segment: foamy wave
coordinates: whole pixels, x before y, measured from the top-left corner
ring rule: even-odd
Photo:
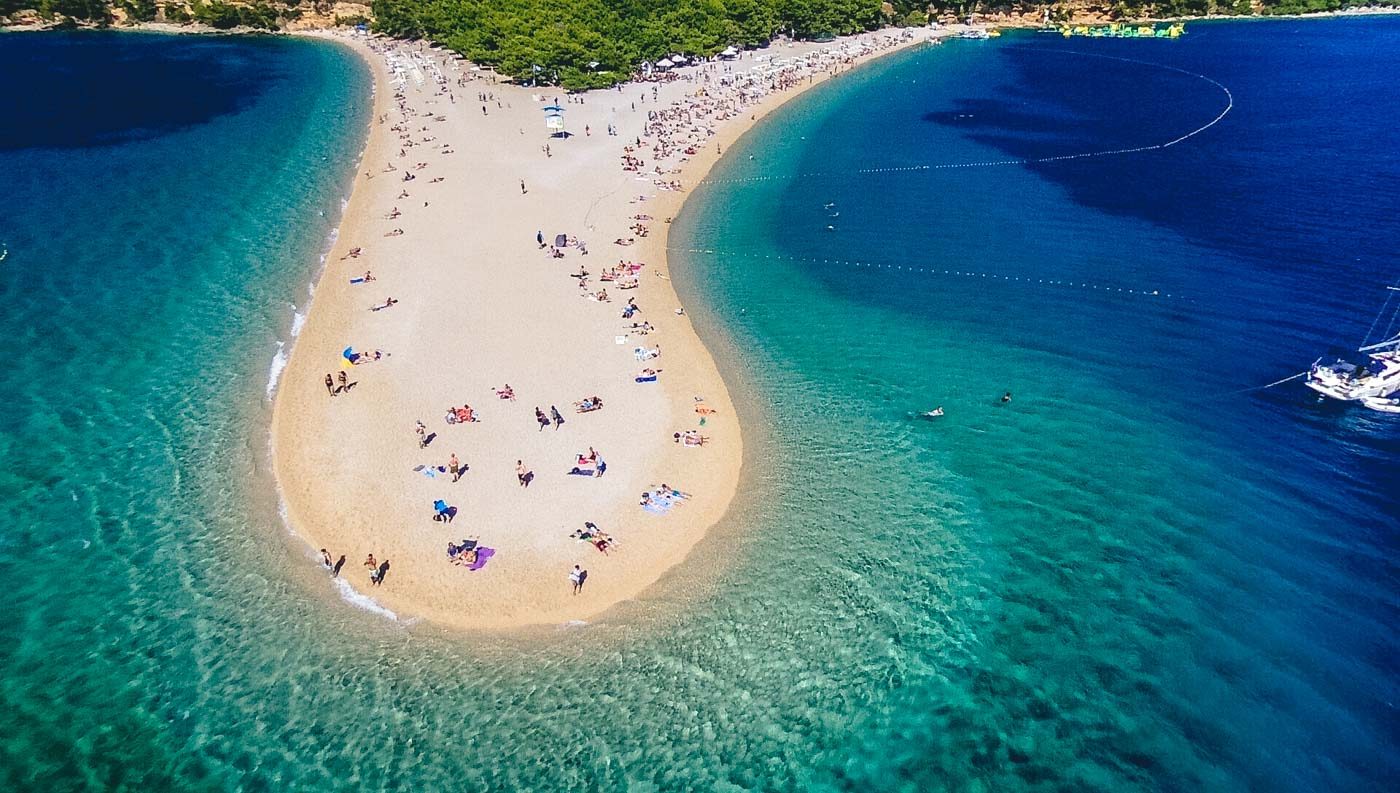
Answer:
[[[293,315],[290,333],[293,338],[297,337],[301,331],[305,323],[306,317],[305,313],[297,312],[295,306],[293,306]]]
[[[342,599],[351,605],[394,621],[398,621],[397,615],[371,598],[358,592],[343,578],[332,579]]]
[[[273,398],[280,377],[287,364],[287,357],[285,351],[285,343],[279,340],[277,343],[277,351],[272,360],[269,371],[269,377],[266,388],[266,396],[269,401]]]

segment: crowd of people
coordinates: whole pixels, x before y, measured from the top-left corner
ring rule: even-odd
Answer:
[[[622,173],[647,180],[653,190],[680,192],[682,165],[712,143],[720,123],[743,116],[768,96],[848,67],[861,55],[899,43],[897,35],[885,35],[785,59],[778,55],[748,57],[748,63],[705,63],[667,74],[664,80],[685,86],[682,98],[664,102],[659,85],[646,86],[612,110],[632,110],[635,134],[623,137],[623,123],[607,123],[608,138],[622,137],[618,158]],[[444,54],[381,39],[368,39],[396,79],[391,112],[379,115],[374,122],[393,135],[395,154],[375,173],[365,172],[365,179],[396,173],[396,203],[382,217],[382,243],[350,248],[341,260],[370,257],[378,275],[366,270],[350,282],[368,287],[364,307],[378,315],[402,302],[387,292],[395,287],[404,238],[413,238],[415,213],[432,205],[432,186],[448,179],[439,169],[455,153],[444,103],[455,106],[458,91],[483,78],[495,80],[488,72],[468,76]],[[662,354],[661,344],[622,345],[626,337],[655,335],[659,328],[647,319],[639,298],[648,296],[640,277],[648,264],[624,255],[592,272],[582,259],[576,269],[560,269],[561,277],[572,277],[588,311],[618,311],[619,356],[631,351],[635,361],[648,364],[632,378],[638,384],[655,383],[663,371],[654,363]],[[490,422],[534,419],[537,433],[587,435],[593,418],[570,424],[548,394],[522,393],[531,402],[517,407],[517,390],[508,384],[490,389],[500,405],[488,409]],[[421,421],[414,424],[414,440],[420,452],[463,443],[484,416],[465,401],[447,407],[440,417],[444,439]],[[475,470],[458,458],[457,449],[445,449],[447,462],[415,467],[435,480],[433,487],[447,488],[492,473]],[[586,241],[566,231],[547,238],[542,229],[535,234],[535,248],[551,265],[556,260],[589,254]],[[324,384],[330,397],[345,395],[356,385],[346,370],[387,357],[381,350],[360,354],[346,347],[338,372],[325,374]],[[637,211],[606,232],[620,248],[635,245],[652,235],[654,216]],[[495,552],[473,537],[447,543],[448,563],[478,571]],[[665,514],[691,497],[663,483],[643,494],[639,506],[648,513]],[[591,445],[586,452],[574,453],[561,474],[600,478],[608,464]],[[684,447],[703,447],[712,440],[701,432],[713,410],[698,396],[693,407],[701,427],[674,431],[672,441]],[[590,521],[568,536],[605,554],[617,549],[617,539]],[[492,88],[474,92],[483,117],[495,118],[491,111],[509,109],[509,92]],[[384,584],[390,564],[369,554],[364,563],[374,587]],[[458,515],[457,508],[442,497],[434,502],[433,520],[449,525]],[[604,399],[595,393],[572,402],[576,415],[604,410]],[[527,490],[538,475],[520,456],[514,466],[519,489]],[[574,594],[581,592],[588,573],[576,564],[570,574]],[[338,576],[346,556],[334,562],[323,548],[321,561]],[[638,292],[619,308],[609,290]],[[536,200],[525,179],[518,179],[522,202]],[[623,98],[637,87],[631,83],[617,88]],[[557,154],[547,143],[540,151],[549,159]],[[567,137],[558,154],[567,157]],[[583,103],[583,97],[569,97],[569,103]],[[544,475],[560,475],[551,467]],[[508,190],[516,192],[513,176]]]

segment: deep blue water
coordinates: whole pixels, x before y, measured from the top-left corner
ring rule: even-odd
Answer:
[[[1400,775],[1395,706],[1400,429],[1392,417],[1317,402],[1296,382],[1253,391],[1361,338],[1400,268],[1395,94],[1400,20],[1194,25],[1182,41],[1105,41],[1026,35],[899,54],[842,78],[785,107],[738,144],[674,225],[677,245],[727,253],[686,255],[673,271],[691,315],[721,358],[747,420],[745,486],[735,508],[680,571],[587,629],[488,640],[393,623],[342,603],[279,520],[266,463],[268,369],[306,296],[371,113],[365,69],[327,44],[271,39],[55,34],[0,37],[0,163],[11,191],[0,207],[0,331],[16,350],[0,373],[0,539],[8,564],[12,612],[0,659],[0,787],[10,790],[1384,790]],[[1209,76],[1232,92],[1236,107],[1215,127],[1166,150],[1023,165],[855,173],[867,169],[1035,158],[1164,143],[1211,120],[1226,100],[1211,83],[1151,63]],[[934,424],[909,417],[939,403],[948,414]]]

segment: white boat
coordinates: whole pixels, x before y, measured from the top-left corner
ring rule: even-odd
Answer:
[[[1341,359],[1325,365],[1315,362],[1308,373],[1305,385],[1324,396],[1343,401],[1361,401],[1372,399],[1389,404],[1391,397],[1400,392],[1400,332],[1395,332],[1395,321],[1400,309],[1400,305],[1391,313],[1390,326],[1380,335],[1384,340],[1376,343],[1364,344],[1356,351],[1367,354],[1367,362],[1360,365]],[[1396,296],[1400,294],[1400,287],[1390,286],[1387,300],[1368,334],[1368,339]],[[1387,408],[1367,405],[1379,411]]]
[[[1394,396],[1389,397],[1368,397],[1361,400],[1362,404],[1366,407],[1380,412],[1400,414],[1400,397]]]

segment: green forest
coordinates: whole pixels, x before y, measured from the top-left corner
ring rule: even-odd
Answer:
[[[1298,13],[1339,9],[1358,4],[1344,0],[1262,0],[1199,0],[1040,3],[1026,2],[957,2],[950,0],[669,0],[374,0],[375,29],[394,36],[429,39],[512,77],[557,82],[569,88],[604,86],[626,76],[641,62],[673,53],[709,56],[730,45],[756,47],[783,33],[799,38],[820,38],[872,30],[886,25],[917,26],[948,16],[1001,10],[1032,11],[1049,8],[1054,19],[1067,19],[1074,10],[1101,9],[1123,19],[1217,14]]]
[[[1070,0],[1050,3],[959,0],[620,0],[373,0],[373,30],[396,37],[431,40],[511,77],[577,88],[606,86],[628,77],[640,62],[675,53],[708,57],[728,46],[755,47],[781,34],[816,40],[889,26],[922,26],[932,19],[1002,11],[1038,13],[1048,8],[1054,20],[1069,20],[1075,12],[1098,11],[1120,19],[1206,16],[1212,14],[1287,14],[1335,10],[1356,5],[1397,5],[1400,0],[1136,0]],[[316,5],[300,0],[191,0],[0,0],[0,19],[31,9],[49,20],[109,24],[115,7],[135,22],[156,19],[158,5],[166,22],[199,22],[221,30],[239,27],[273,30],[282,27]]]

